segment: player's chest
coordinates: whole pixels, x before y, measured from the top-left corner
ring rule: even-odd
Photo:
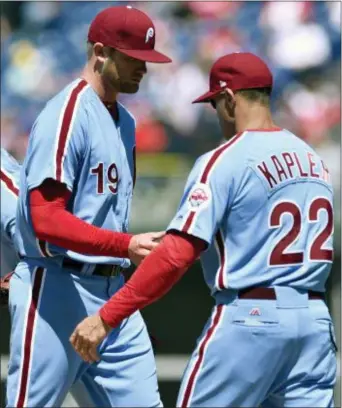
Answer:
[[[121,125],[115,126],[114,123],[105,126],[101,126],[97,133],[91,139],[88,160],[88,181],[97,194],[114,195],[121,194],[128,195],[133,188],[135,173],[134,142],[134,135],[132,135],[130,129],[126,129]]]

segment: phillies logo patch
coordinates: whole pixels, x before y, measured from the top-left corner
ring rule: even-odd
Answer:
[[[147,30],[145,38],[145,43],[148,43],[149,39],[152,39],[154,35],[154,29],[151,27]]]
[[[204,184],[198,184],[194,186],[189,195],[188,202],[191,208],[197,210],[195,209],[205,208],[209,203],[211,199],[211,192],[208,186]]]

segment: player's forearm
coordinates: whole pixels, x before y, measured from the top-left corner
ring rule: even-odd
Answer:
[[[54,245],[87,255],[98,255],[120,257],[128,258],[128,248],[130,240],[132,236],[126,233],[114,232],[96,227],[87,223],[73,215],[65,209],[70,193],[63,190],[57,199],[55,191],[52,201],[45,190],[46,186],[30,191],[30,209],[32,222],[35,233],[38,239],[46,241]]]
[[[31,212],[34,229],[38,239],[46,241],[54,245],[87,255],[97,255],[121,257],[128,258],[128,246],[131,238],[131,234],[118,233],[98,228],[86,223],[64,210],[58,209],[51,212],[47,209],[37,209],[33,208]]]
[[[112,327],[116,327],[120,322],[136,311],[143,308],[157,300],[169,291],[175,283],[179,280],[205,247],[205,242],[190,236],[185,237],[180,235],[168,234],[161,243],[140,265],[131,278],[120,291],[119,291],[100,309],[100,315],[105,322]]]

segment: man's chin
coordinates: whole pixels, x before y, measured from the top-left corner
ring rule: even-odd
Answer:
[[[139,88],[139,83],[122,83],[120,86],[120,93],[133,94],[137,92],[138,92]]]

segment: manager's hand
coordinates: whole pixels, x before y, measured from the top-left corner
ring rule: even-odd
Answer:
[[[75,350],[81,357],[85,362],[92,363],[98,361],[100,358],[97,352],[97,347],[104,339],[112,329],[112,328],[104,322],[98,314],[96,314],[86,318],[78,324],[71,336],[70,341],[72,345]]]

